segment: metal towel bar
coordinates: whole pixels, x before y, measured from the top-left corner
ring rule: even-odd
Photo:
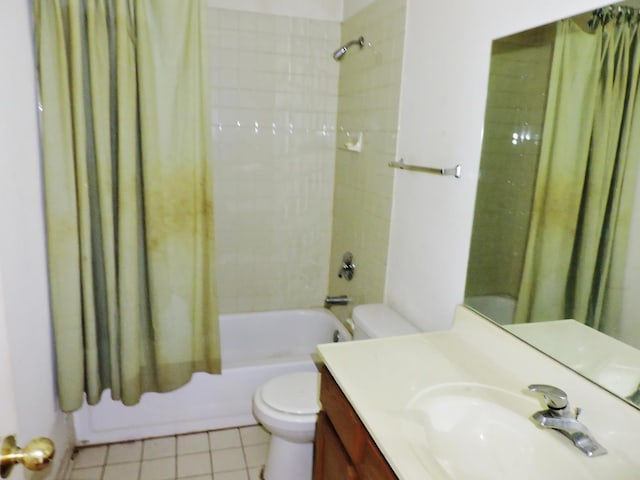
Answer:
[[[405,164],[403,158],[398,161],[389,162],[388,166],[399,169],[413,171],[437,174],[445,176],[454,176],[457,178],[461,178],[461,166],[457,165],[452,168],[440,168],[428,167]]]

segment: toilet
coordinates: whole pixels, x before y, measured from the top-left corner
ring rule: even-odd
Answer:
[[[268,381],[257,389],[253,397],[253,413],[262,426],[271,433],[268,455],[263,473],[263,480],[312,480],[313,445],[317,415],[320,409],[319,396],[320,375],[316,372],[297,372],[279,376]],[[358,305],[353,309],[354,340],[359,340],[418,333],[418,329],[384,304]]]

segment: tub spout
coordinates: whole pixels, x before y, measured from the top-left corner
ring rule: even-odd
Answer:
[[[338,296],[327,296],[325,299],[325,308],[329,308],[332,306],[340,305],[344,306],[349,304],[351,300],[347,295],[340,295]]]

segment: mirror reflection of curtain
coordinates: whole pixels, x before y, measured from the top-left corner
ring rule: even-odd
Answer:
[[[208,91],[204,26],[206,2],[199,0],[35,0],[34,7],[38,67],[42,104],[42,139],[51,299],[61,408],[66,412],[79,408],[85,397],[90,405],[98,402],[104,389],[111,389],[111,397],[129,405],[138,402],[143,392],[173,390],[187,382],[194,371],[220,372],[220,360],[214,268],[213,203],[209,150]]]
[[[621,307],[621,296],[631,211],[640,155],[640,130],[638,84],[640,69],[639,33],[637,24],[611,22],[594,33],[586,33],[572,20],[564,20],[558,23],[539,166],[533,203],[533,212],[527,243],[523,273],[515,315],[515,323],[572,318],[615,336]]]

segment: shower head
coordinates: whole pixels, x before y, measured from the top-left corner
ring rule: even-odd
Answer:
[[[343,45],[333,53],[333,57],[335,61],[340,61],[347,52],[350,47],[354,45],[359,45],[361,49],[364,47],[365,43],[364,37],[360,36],[358,39],[349,41]]]

